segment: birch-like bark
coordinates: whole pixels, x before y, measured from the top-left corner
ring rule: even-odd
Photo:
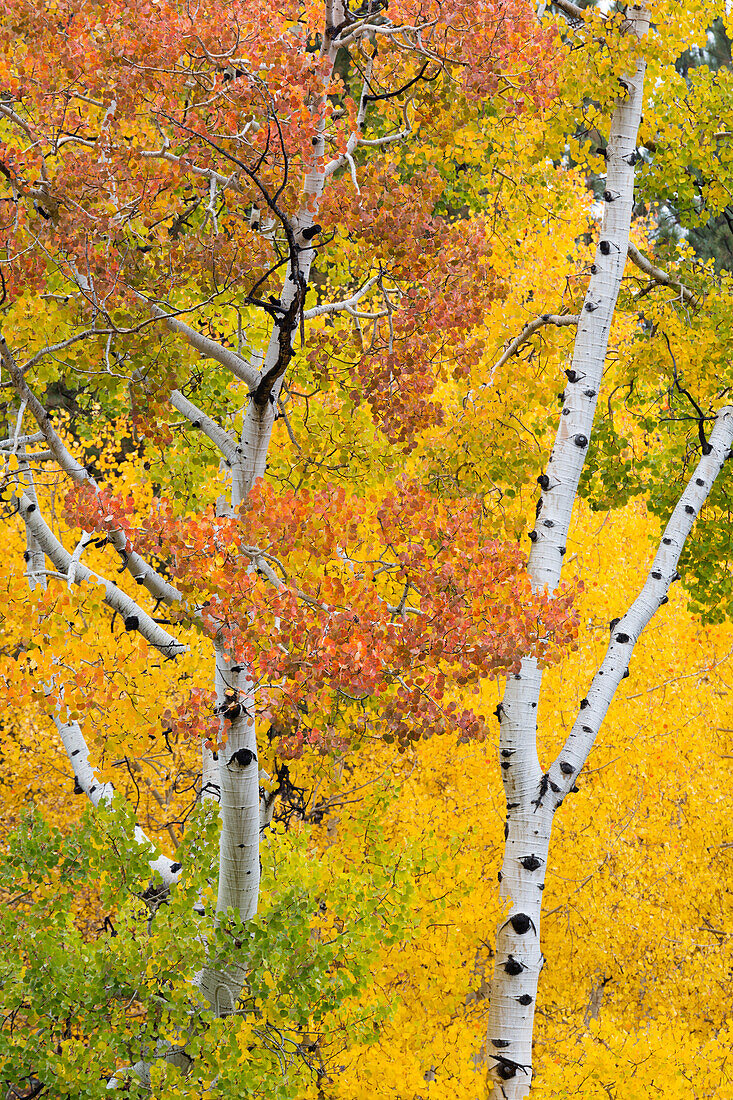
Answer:
[[[250,392],[250,399],[241,434],[241,456],[233,470],[232,505],[236,508],[246,497],[255,481],[265,474],[266,460],[285,371],[292,354],[295,337],[303,310],[305,293],[316,248],[310,244],[309,232],[315,224],[319,203],[325,184],[324,159],[326,151],[325,123],[322,118],[314,123],[313,146],[313,159],[304,181],[301,207],[291,224],[298,247],[296,256],[292,256],[280,299],[281,312],[274,325],[260,371],[257,384]],[[329,67],[325,76],[319,109],[323,107],[340,43],[332,33],[333,28],[343,24],[346,14],[345,0],[326,2],[326,27],[320,54],[328,59]]]
[[[56,432],[47,411],[28,385],[4,338],[0,332],[0,360],[7,369],[16,392],[34,417],[53,457],[63,472],[77,485],[86,484],[98,493],[98,485],[87,469],[71,455]],[[182,602],[181,594],[152,568],[143,558],[127,545],[127,536],[121,529],[113,528],[107,532],[107,539],[121,556],[125,566],[137,583],[144,586],[154,598],[170,604]]]
[[[247,669],[236,665],[217,640],[216,647],[216,692],[221,715],[227,719],[225,748],[219,752],[218,783],[221,829],[217,915],[233,908],[243,921],[256,914],[260,874],[259,845],[261,813],[272,816],[270,803],[261,811],[255,725],[255,694]],[[314,121],[312,164],[305,177],[300,211],[287,223],[297,247],[291,253],[288,271],[280,297],[280,307],[259,372],[254,379],[248,377],[249,401],[239,445],[233,455],[221,429],[206,432],[220,447],[232,469],[231,515],[246,498],[256,479],[264,474],[281,385],[293,352],[295,335],[302,320],[303,304],[315,250],[308,231],[314,224],[325,179],[322,167],[325,150],[325,127],[323,121]],[[225,975],[206,969],[198,977],[198,984],[218,1015],[234,1011],[245,972],[236,964]],[[325,99],[339,46],[326,31],[321,54],[329,59],[329,72],[324,78],[321,108],[325,106]],[[346,15],[343,0],[327,5],[327,28],[341,23]],[[175,394],[176,407],[188,417],[191,410],[184,407],[185,398]],[[206,786],[212,789],[217,785],[207,778]],[[169,325],[181,331],[180,322]]]
[[[37,505],[23,493],[20,499],[20,513],[37,544],[59,571],[73,577],[76,583],[83,581],[92,581],[104,586],[106,604],[122,616],[126,629],[139,631],[145,639],[166,657],[171,659],[186,652],[188,647],[179,642],[150,617],[136,602],[113,583],[92,571],[80,561],[74,561],[72,556],[55,536],[43,518]]]
[[[529,1093],[532,1075],[532,1035],[537,986],[543,960],[540,948],[540,911],[554,806],[552,799],[554,779],[541,773],[537,749],[537,711],[543,674],[534,659],[524,659],[520,671],[509,682],[497,713],[500,724],[499,756],[507,804],[504,859],[500,877],[502,896],[512,899],[509,915],[497,934],[495,971],[492,984],[487,1041],[490,1091],[495,1100],[520,1100]],[[541,493],[528,567],[533,589],[554,592],[559,582],[569,524],[591,432],[612,321],[626,259],[632,209],[637,134],[642,112],[645,63],[642,57],[624,82],[625,90],[612,115],[607,152],[607,175],[600,240],[581,314],[555,444],[546,470],[539,478]],[[642,5],[627,11],[630,32],[642,38],[648,27],[649,15]]]
[[[217,907],[217,919],[224,919],[227,912],[233,910],[241,922],[251,919],[257,911],[260,874],[259,844],[260,830],[260,797],[254,709],[254,689],[245,669],[234,663],[220,644],[216,644],[216,675],[217,703],[226,744],[219,751],[217,781],[220,819],[221,823]],[[235,961],[223,972],[207,967],[196,977],[196,983],[217,1016],[234,1013],[246,972],[244,965]]]
[[[76,793],[85,793],[95,807],[111,801],[115,790],[111,783],[103,783],[98,779],[92,766],[89,761],[89,750],[78,722],[74,721],[63,721],[56,712],[53,719],[73,769]],[[151,858],[149,864],[152,873],[167,889],[180,878],[181,865],[160,854],[155,853]],[[144,843],[156,848],[141,828],[135,825],[135,838],[140,845]]]
[[[113,784],[99,782],[89,761],[89,750],[79,724],[75,721],[63,721],[60,716],[62,708],[57,704],[53,719],[73,770],[75,794],[85,794],[96,808],[101,802],[110,802],[114,793]],[[26,522],[26,550],[24,555],[29,588],[32,592],[37,585],[45,589],[47,584],[44,549],[38,539],[33,526]],[[155,880],[159,880],[167,889],[180,877],[180,864],[156,852],[155,847],[140,827],[135,825],[135,837],[138,842],[148,844],[155,850],[149,864]],[[38,514],[38,499],[32,474],[25,451],[28,439],[18,436],[15,441],[8,441],[17,451],[18,460],[25,487],[21,503],[24,499],[31,506],[30,518]],[[30,441],[35,441],[35,437],[30,437]]]

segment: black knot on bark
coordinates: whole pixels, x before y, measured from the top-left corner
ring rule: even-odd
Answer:
[[[525,969],[525,965],[511,955],[509,955],[507,961],[504,965],[504,969],[507,974],[511,976],[517,976]]]
[[[695,484],[701,487],[705,485],[705,480],[699,477],[695,479]]]
[[[138,629],[139,625],[139,620],[138,616],[134,615],[130,615],[124,619],[124,625],[126,631],[133,631]]]
[[[228,762],[229,765],[236,763],[242,767],[246,767],[256,760],[256,754],[247,748],[241,748],[232,754]]]
[[[537,541],[538,535],[537,531],[532,530],[528,535],[528,537],[533,543]]]
[[[74,775],[74,794],[83,794],[84,792],[78,777]]]
[[[233,723],[239,717],[242,712],[242,706],[239,702],[236,692],[226,692],[224,700],[219,709],[226,719]]]
[[[581,449],[585,448],[588,444],[588,440],[586,436],[581,433],[575,435],[573,440],[576,446]]]
[[[528,994],[524,994],[516,998],[517,1002],[524,1006],[527,1006],[532,1003],[532,997]]]
[[[177,862],[170,865],[170,872],[174,874],[181,870],[182,866],[181,862]]]
[[[608,255],[610,252],[610,242],[606,240],[601,240],[599,245],[600,251],[602,255]]]
[[[573,369],[566,369],[564,372],[567,378],[570,383],[575,383],[578,379],[577,372]]]
[[[622,633],[618,633],[615,638],[616,643],[624,644],[629,643],[630,639],[629,635]]]
[[[690,505],[686,505],[685,508],[685,512],[690,515],[692,515],[696,512],[694,507]]]
[[[517,913],[510,918],[510,922],[515,932],[520,935],[526,934],[530,929],[535,927],[533,922],[529,915],[524,913]]]
[[[565,761],[560,763],[560,768],[561,772],[565,775],[569,775],[573,773],[575,769],[571,763]]]
[[[521,858],[519,862],[524,869],[531,872],[536,870],[541,866],[541,861],[533,854]]]
[[[497,1075],[503,1080],[509,1080],[515,1077],[517,1072],[517,1068],[516,1065],[508,1061],[500,1061],[496,1068]]]
[[[589,705],[589,701],[587,698],[583,698],[580,702],[580,709],[582,710],[587,708],[590,704]]]
[[[545,474],[542,474],[537,477],[537,482],[543,491],[548,491],[550,483],[549,477]]]

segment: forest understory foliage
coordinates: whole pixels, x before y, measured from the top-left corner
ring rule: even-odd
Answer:
[[[730,619],[731,282],[720,226],[730,212],[733,86],[726,4],[531,5],[519,0],[389,0],[208,4],[205,11],[169,1],[0,3],[0,471],[2,496],[0,874],[0,1080],[9,1097],[130,1095],[412,1100],[555,1098],[733,1097],[731,1004]]]

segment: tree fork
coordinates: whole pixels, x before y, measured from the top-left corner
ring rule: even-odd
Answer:
[[[532,1034],[537,985],[543,962],[539,940],[541,901],[557,784],[551,775],[541,773],[537,749],[537,711],[543,675],[535,659],[528,658],[508,684],[497,714],[500,724],[499,757],[507,805],[504,862],[499,876],[502,896],[512,899],[508,918],[497,932],[495,970],[492,982],[487,1040],[490,1096],[495,1100],[521,1100],[528,1095],[532,1078]],[[528,568],[533,589],[554,592],[559,584],[567,536],[578,485],[589,442],[607,349],[610,329],[626,261],[632,211],[637,135],[642,113],[645,60],[640,57],[634,73],[624,80],[624,97],[618,100],[610,122],[604,209],[600,238],[580,317],[556,439],[546,472],[538,479],[542,490]],[[643,5],[628,9],[628,29],[641,38],[648,29],[649,15]]]

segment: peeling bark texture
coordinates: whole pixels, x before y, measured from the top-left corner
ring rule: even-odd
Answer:
[[[562,755],[549,774],[542,774],[537,753],[537,711],[543,674],[534,659],[524,659],[520,671],[508,683],[498,714],[500,725],[499,757],[507,804],[505,856],[500,874],[502,896],[512,899],[508,918],[497,933],[495,974],[492,981],[487,1039],[488,1085],[492,1100],[520,1100],[529,1093],[532,1077],[532,1032],[538,980],[544,962],[540,947],[540,914],[553,814],[558,804],[558,771],[568,786]],[[642,111],[645,62],[640,58],[634,73],[625,78],[623,97],[618,100],[610,122],[604,216],[595,261],[578,324],[573,359],[554,447],[546,471],[541,475],[542,505],[532,537],[529,572],[534,589],[554,592],[559,583],[568,529],[592,427],[612,320],[626,260],[633,200],[635,148]],[[649,14],[642,5],[627,9],[628,30],[641,38],[648,30]]]

